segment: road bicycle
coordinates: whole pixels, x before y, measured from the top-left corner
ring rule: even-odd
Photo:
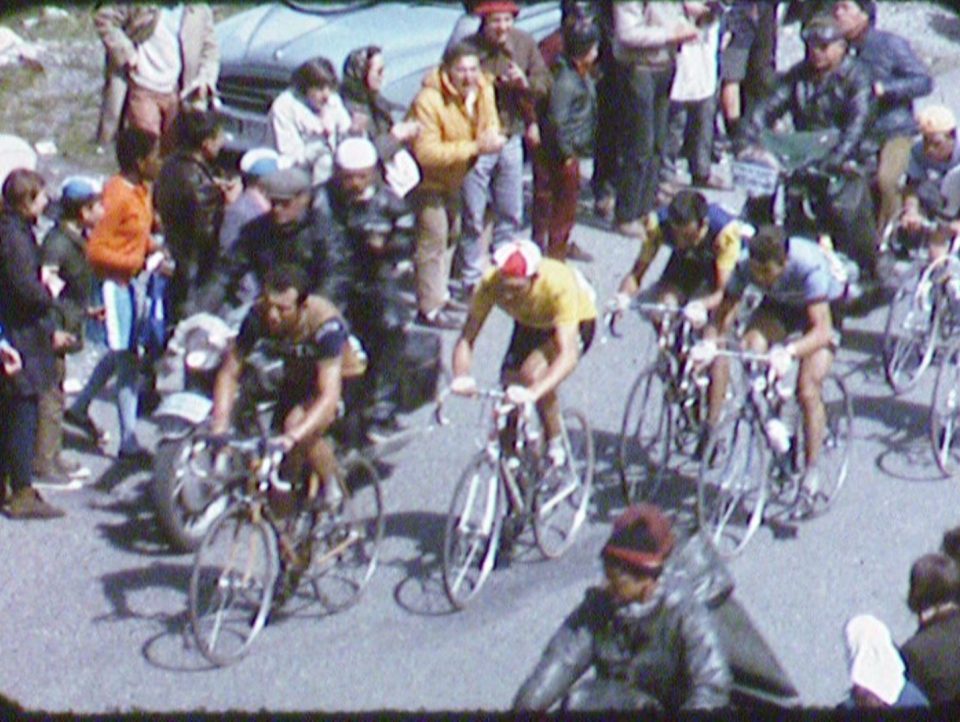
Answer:
[[[536,545],[545,558],[558,558],[570,548],[586,518],[592,487],[595,460],[592,433],[585,415],[577,409],[565,408],[562,412],[562,458],[549,458],[533,404],[518,407],[508,401],[502,389],[477,390],[473,398],[483,402],[489,424],[482,449],[468,463],[455,487],[446,522],[443,550],[443,581],[446,594],[454,608],[462,609],[476,596],[493,570],[498,553],[504,553],[500,540],[511,543],[529,523],[532,527]],[[446,423],[443,413],[444,392],[437,404],[436,417],[439,423]]]
[[[960,297],[960,259],[956,257],[957,241],[955,238],[946,253],[934,260],[919,258],[905,276],[889,305],[882,348],[882,352],[886,379],[895,393],[902,394],[915,387],[933,361],[938,350],[954,336],[960,324],[957,302]]]
[[[694,366],[688,354],[696,339],[692,324],[685,316],[681,307],[662,303],[634,302],[630,307],[638,311],[655,326],[657,337],[655,355],[639,372],[628,392],[621,425],[617,462],[623,493],[627,503],[655,498],[665,477],[672,450],[682,453],[692,453],[701,437],[706,422],[708,377],[705,370]],[[612,335],[619,336],[612,316],[607,322]]]
[[[763,521],[811,518],[826,511],[835,500],[848,475],[853,422],[853,404],[842,379],[833,370],[824,378],[821,395],[826,415],[823,441],[814,477],[820,481],[815,489],[805,488],[805,443],[801,411],[792,386],[777,378],[771,367],[769,355],[721,348],[716,353],[733,359],[742,365],[745,382],[741,403],[730,411],[712,432],[702,457],[697,492],[697,511],[699,524],[722,556],[733,557],[744,549]]]
[[[218,440],[221,447],[213,467],[222,476],[231,504],[210,527],[196,551],[189,589],[190,628],[200,653],[214,665],[223,666],[236,662],[246,654],[271,615],[282,607],[306,583],[316,600],[332,613],[356,603],[376,567],[385,522],[379,475],[373,464],[358,451],[350,450],[339,458],[338,493],[322,493],[315,499],[307,498],[306,483],[295,485],[279,476],[284,453],[261,436]]]

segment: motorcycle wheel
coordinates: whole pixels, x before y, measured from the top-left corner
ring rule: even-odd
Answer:
[[[189,435],[185,438],[160,442],[155,456],[154,473],[150,489],[158,523],[164,535],[177,552],[185,553],[196,551],[210,526],[221,515],[228,505],[228,498],[219,486],[208,488],[209,498],[199,511],[192,511],[185,503],[182,495],[186,484],[203,482],[190,476],[192,468],[203,468],[203,459],[190,460],[191,455],[199,453],[195,450],[196,437]]]

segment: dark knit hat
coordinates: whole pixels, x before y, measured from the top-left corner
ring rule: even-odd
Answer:
[[[644,503],[628,507],[614,522],[612,534],[601,551],[602,558],[606,561],[614,561],[636,572],[655,576],[659,574],[675,543],[671,520],[655,505]]]
[[[520,11],[519,7],[516,3],[509,0],[484,0],[475,6],[473,10],[473,14],[481,17],[492,14],[501,13],[510,13],[517,17]]]
[[[563,33],[564,50],[570,58],[581,58],[589,51],[591,47],[599,43],[600,35],[596,24],[588,20],[580,20],[564,28]]]

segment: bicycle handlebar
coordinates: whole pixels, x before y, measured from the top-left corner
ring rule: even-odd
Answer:
[[[683,307],[681,306],[659,302],[652,302],[633,299],[625,310],[635,310],[646,316],[657,314],[665,316],[680,316],[683,312]],[[610,335],[616,338],[622,338],[623,334],[617,329],[617,323],[622,312],[619,308],[618,310],[606,311],[603,320],[603,324],[609,331]]]
[[[506,400],[506,390],[501,387],[492,387],[486,389],[478,388],[470,395],[458,395],[465,399],[478,400],[492,400],[498,402],[504,402],[499,404],[500,410],[505,413],[518,406]],[[434,418],[437,424],[441,426],[448,425],[450,422],[443,412],[446,400],[453,392],[449,385],[439,393],[434,410]],[[524,404],[526,414],[534,403]]]

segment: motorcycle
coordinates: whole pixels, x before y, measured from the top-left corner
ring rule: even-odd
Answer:
[[[224,510],[227,500],[218,490],[211,469],[212,460],[204,444],[196,445],[212,409],[213,386],[223,353],[236,333],[235,326],[214,315],[199,313],[185,319],[178,325],[161,358],[155,387],[162,400],[151,417],[160,433],[150,491],[160,527],[174,548],[182,552],[195,551],[209,526]]]
[[[744,219],[755,226],[771,223],[782,225],[790,235],[798,235],[815,239],[827,254],[833,274],[845,287],[843,302],[849,304],[856,302],[864,293],[860,284],[861,268],[847,253],[836,248],[834,239],[824,232],[824,207],[827,202],[858,203],[849,193],[857,184],[847,183],[860,173],[860,169],[853,164],[845,165],[834,172],[825,172],[817,167],[818,163],[828,158],[839,138],[839,132],[834,130],[785,133],[764,132],[758,145],[744,149],[732,164],[734,186],[745,191],[747,195],[742,214]]]

